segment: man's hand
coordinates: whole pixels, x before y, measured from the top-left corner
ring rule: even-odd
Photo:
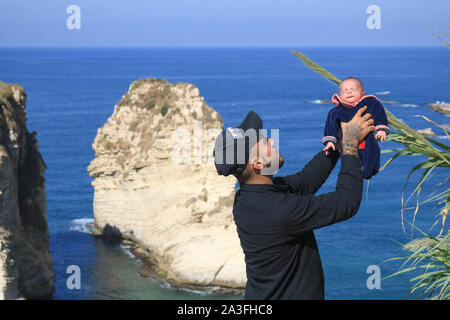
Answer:
[[[341,121],[342,135],[343,135],[342,142],[342,155],[355,155],[359,157],[359,151],[358,153],[359,144],[365,139],[367,135],[375,130],[374,121],[370,113],[363,114],[367,109],[367,105],[358,110],[352,120],[346,123]]]

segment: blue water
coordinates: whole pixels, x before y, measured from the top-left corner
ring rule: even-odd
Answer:
[[[449,101],[449,51],[445,49],[406,48],[402,49],[387,48],[369,49],[270,48],[190,49],[183,48],[75,49],[1,48],[0,53],[0,80],[9,83],[17,83],[24,87],[28,95],[27,110],[29,131],[38,131],[40,150],[47,165],[46,173],[47,213],[51,240],[50,247],[56,274],[55,299],[202,299],[243,298],[239,296],[206,295],[171,288],[155,280],[141,277],[136,273],[143,264],[128,254],[126,248],[107,246],[86,232],[85,226],[92,218],[93,187],[86,169],[94,155],[91,145],[99,129],[113,112],[113,108],[134,80],[150,77],[163,78],[173,82],[182,81],[196,84],[208,104],[220,113],[226,125],[237,125],[251,108],[260,114],[266,128],[280,128],[280,150],[287,162],[279,174],[295,173],[322,148],[323,127],[330,105],[313,103],[318,99],[329,99],[336,90],[332,85],[309,70],[290,53],[291,49],[302,51],[340,78],[352,75],[362,78],[368,95],[390,90],[388,95],[379,95],[381,99],[396,100],[398,104],[385,104],[386,108],[415,129],[430,127],[429,123],[413,115],[422,114],[439,123],[450,123],[450,118],[430,110],[426,104],[438,100]],[[402,254],[398,244],[407,242],[411,236],[411,227],[403,232],[400,213],[402,187],[409,170],[421,159],[400,159],[371,180],[368,193],[364,195],[359,213],[353,219],[315,231],[324,267],[327,299],[402,299],[410,287],[405,276],[383,280],[380,290],[369,290],[366,286],[368,265],[380,265],[382,278],[394,272],[400,267],[398,263],[382,261]],[[423,206],[416,220],[417,225],[426,231],[437,232],[439,228],[430,229],[438,210],[432,205]],[[80,265],[82,278],[81,290],[69,290],[66,286],[68,265]],[[319,193],[332,191],[335,185],[338,166]],[[424,187],[423,194],[433,191],[431,182]],[[391,142],[383,142],[381,149],[395,147]],[[388,159],[389,155],[382,155],[382,164]],[[418,175],[413,175],[411,182],[417,181]]]

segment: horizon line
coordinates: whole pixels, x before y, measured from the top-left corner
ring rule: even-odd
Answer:
[[[391,46],[387,45],[373,46],[330,46],[300,45],[195,45],[191,46],[181,45],[116,45],[97,46],[95,45],[70,45],[66,46],[62,45],[29,45],[7,46],[0,46],[0,49],[24,49],[28,48],[33,49],[61,49],[65,48],[70,49],[86,49],[93,48],[99,49],[103,48],[108,49],[117,49],[124,48],[122,49],[143,48],[153,49],[162,48],[182,48],[186,49],[217,48],[223,49],[230,48],[300,48],[317,48],[328,49],[326,48],[334,49],[357,48],[359,49],[390,48],[441,48],[446,49],[446,47],[438,44],[436,45],[421,45]]]

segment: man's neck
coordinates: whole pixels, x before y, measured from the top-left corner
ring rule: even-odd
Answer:
[[[273,177],[272,175],[268,176],[260,175],[256,174],[247,180],[246,184],[273,184]]]

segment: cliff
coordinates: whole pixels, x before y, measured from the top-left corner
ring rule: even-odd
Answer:
[[[236,181],[234,177],[225,178],[217,175],[213,162],[212,152],[215,138],[220,131],[223,123],[218,113],[208,106],[199,94],[198,87],[185,83],[171,84],[164,80],[146,79],[134,82],[116,106],[113,113],[102,128],[98,130],[93,146],[96,156],[87,169],[94,180],[92,184],[95,190],[93,207],[96,228],[104,235],[131,240],[137,245],[137,252],[144,255],[168,281],[177,286],[193,288],[218,286],[232,290],[244,288],[246,280],[244,258],[232,216],[232,206]]]
[[[52,261],[49,251],[49,232],[46,219],[46,201],[44,179],[45,164],[40,154],[35,132],[29,133],[26,127],[26,112],[25,108],[26,94],[23,88],[18,85],[10,85],[0,82],[0,299],[15,299],[20,297],[28,299],[35,299],[50,298],[53,293],[54,275]]]

